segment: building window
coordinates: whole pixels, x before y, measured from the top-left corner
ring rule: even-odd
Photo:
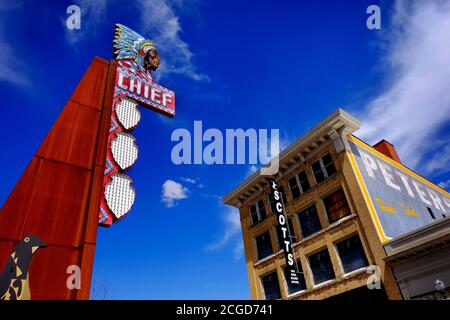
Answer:
[[[310,189],[310,185],[305,171],[303,171],[296,175],[290,179],[288,180],[290,189],[293,199],[294,199],[298,198],[301,194],[309,190]]]
[[[269,231],[268,231],[255,238],[256,240],[257,254],[258,260],[260,260],[272,254],[273,254],[272,246]]]
[[[283,232],[278,223],[275,227],[276,228],[278,244],[278,250],[282,250],[284,247]],[[294,243],[297,241],[294,230],[291,218],[288,218],[288,223],[291,236],[292,243]]]
[[[312,169],[317,183],[321,182],[336,172],[336,169],[333,162],[332,158],[330,154],[327,154],[312,164]]]
[[[301,230],[303,238],[305,238],[321,230],[321,226],[320,222],[315,205],[312,205],[312,206],[302,211],[298,214]]]
[[[310,266],[313,276],[315,284],[319,284],[326,281],[331,280],[335,278],[335,276],[331,260],[327,249],[323,250],[310,256],[309,257]]]
[[[299,284],[290,284],[289,277],[290,279],[290,274],[289,269],[285,267],[284,269],[284,273],[287,285],[288,293],[289,294],[293,294],[297,292],[302,291],[307,289],[305,280],[300,261],[296,261],[299,268],[300,273],[297,274],[299,280]]]
[[[361,242],[359,237],[360,236],[356,235],[343,241],[337,244],[337,247],[342,264],[345,274],[355,270],[368,266],[368,262]]]
[[[351,212],[346,199],[344,191],[341,189],[324,198],[323,200],[330,224],[346,216],[351,214]]]
[[[254,225],[266,218],[266,214],[263,200],[261,199],[254,204],[250,206],[250,212],[253,225]]]
[[[262,277],[262,283],[264,290],[266,300],[272,300],[281,299],[281,293],[279,284],[278,279],[277,273],[276,271],[272,273]]]
[[[287,203],[286,195],[284,191],[283,187],[279,186],[278,189],[278,190],[281,194],[282,200],[284,205],[288,204]],[[276,201],[269,196],[269,201],[271,208],[272,212],[274,212],[274,214],[276,209],[275,207]]]

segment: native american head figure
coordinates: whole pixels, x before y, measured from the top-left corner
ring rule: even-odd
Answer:
[[[145,39],[144,37],[125,26],[121,24],[116,24],[115,33],[115,38],[113,43],[115,59],[132,59],[141,67],[148,71],[154,71],[160,66],[160,58],[156,47],[156,43],[152,40]]]

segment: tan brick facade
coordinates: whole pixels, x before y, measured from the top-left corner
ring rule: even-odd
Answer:
[[[273,272],[277,273],[279,287],[282,299],[322,299],[334,296],[366,285],[368,281],[374,277],[374,273],[370,266],[378,266],[383,286],[389,299],[401,299],[401,295],[390,268],[384,262],[385,254],[365,202],[349,157],[348,150],[345,145],[345,137],[357,127],[351,123],[352,118],[342,110],[338,110],[297,142],[284,153],[280,155],[280,172],[276,178],[278,183],[283,189],[287,198],[286,213],[291,220],[296,240],[293,244],[295,259],[299,261],[304,274],[306,289],[289,295],[283,269],[285,262],[283,251],[278,249],[276,226],[277,222],[276,217],[272,212],[268,197],[269,191],[267,179],[256,174],[248,179],[224,198],[225,202],[239,208],[250,289],[252,299],[266,299],[261,277]],[[358,234],[368,265],[345,274],[336,244]],[[335,278],[316,285],[310,266],[309,256],[327,248]],[[349,214],[332,223],[329,222],[323,199],[339,189],[343,190],[349,210]],[[315,205],[321,228],[315,233],[304,238],[301,234],[301,228],[298,213],[312,205]],[[335,169],[334,173],[317,184],[312,168],[312,164],[327,154],[331,155]],[[304,170],[308,178],[310,189],[294,199],[288,183],[289,179]],[[258,261],[255,237],[269,231],[273,254]],[[267,218],[253,225],[249,207],[259,200],[263,200]],[[293,158],[288,156],[294,154]]]

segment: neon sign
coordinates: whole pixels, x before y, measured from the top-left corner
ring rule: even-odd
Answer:
[[[104,226],[109,226],[123,218],[131,209],[135,201],[136,193],[132,185],[132,179],[124,173],[128,169],[134,164],[138,156],[138,149],[133,136],[130,132],[137,126],[141,117],[138,104],[170,117],[175,116],[175,93],[153,81],[152,73],[160,66],[160,58],[154,41],[146,39],[134,31],[120,24],[116,24],[115,37],[113,44],[117,66],[112,108],[111,123],[108,139],[106,159],[106,166],[103,185],[104,193],[101,202],[99,217],[99,225]]]

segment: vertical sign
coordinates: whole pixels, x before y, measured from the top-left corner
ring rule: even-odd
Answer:
[[[287,275],[290,275],[288,280],[291,285],[298,285],[299,283],[298,275],[299,271],[297,263],[294,258],[294,254],[292,248],[292,240],[286,215],[281,193],[278,189],[278,185],[275,180],[271,179],[270,184],[271,191],[269,195],[271,204],[272,202],[276,213],[279,226],[282,233],[283,249],[285,255]]]
[[[136,193],[132,185],[132,179],[125,173],[135,162],[138,156],[138,148],[134,136],[130,133],[138,124],[141,117],[138,104],[172,118],[175,114],[175,93],[153,81],[151,72],[156,71],[160,64],[160,58],[154,41],[147,39],[124,25],[116,24],[115,37],[113,44],[117,69],[114,89],[111,122],[107,144],[106,169],[104,173],[104,194],[101,200],[99,216],[99,225],[104,226],[109,226],[123,218],[131,209],[135,201]]]

